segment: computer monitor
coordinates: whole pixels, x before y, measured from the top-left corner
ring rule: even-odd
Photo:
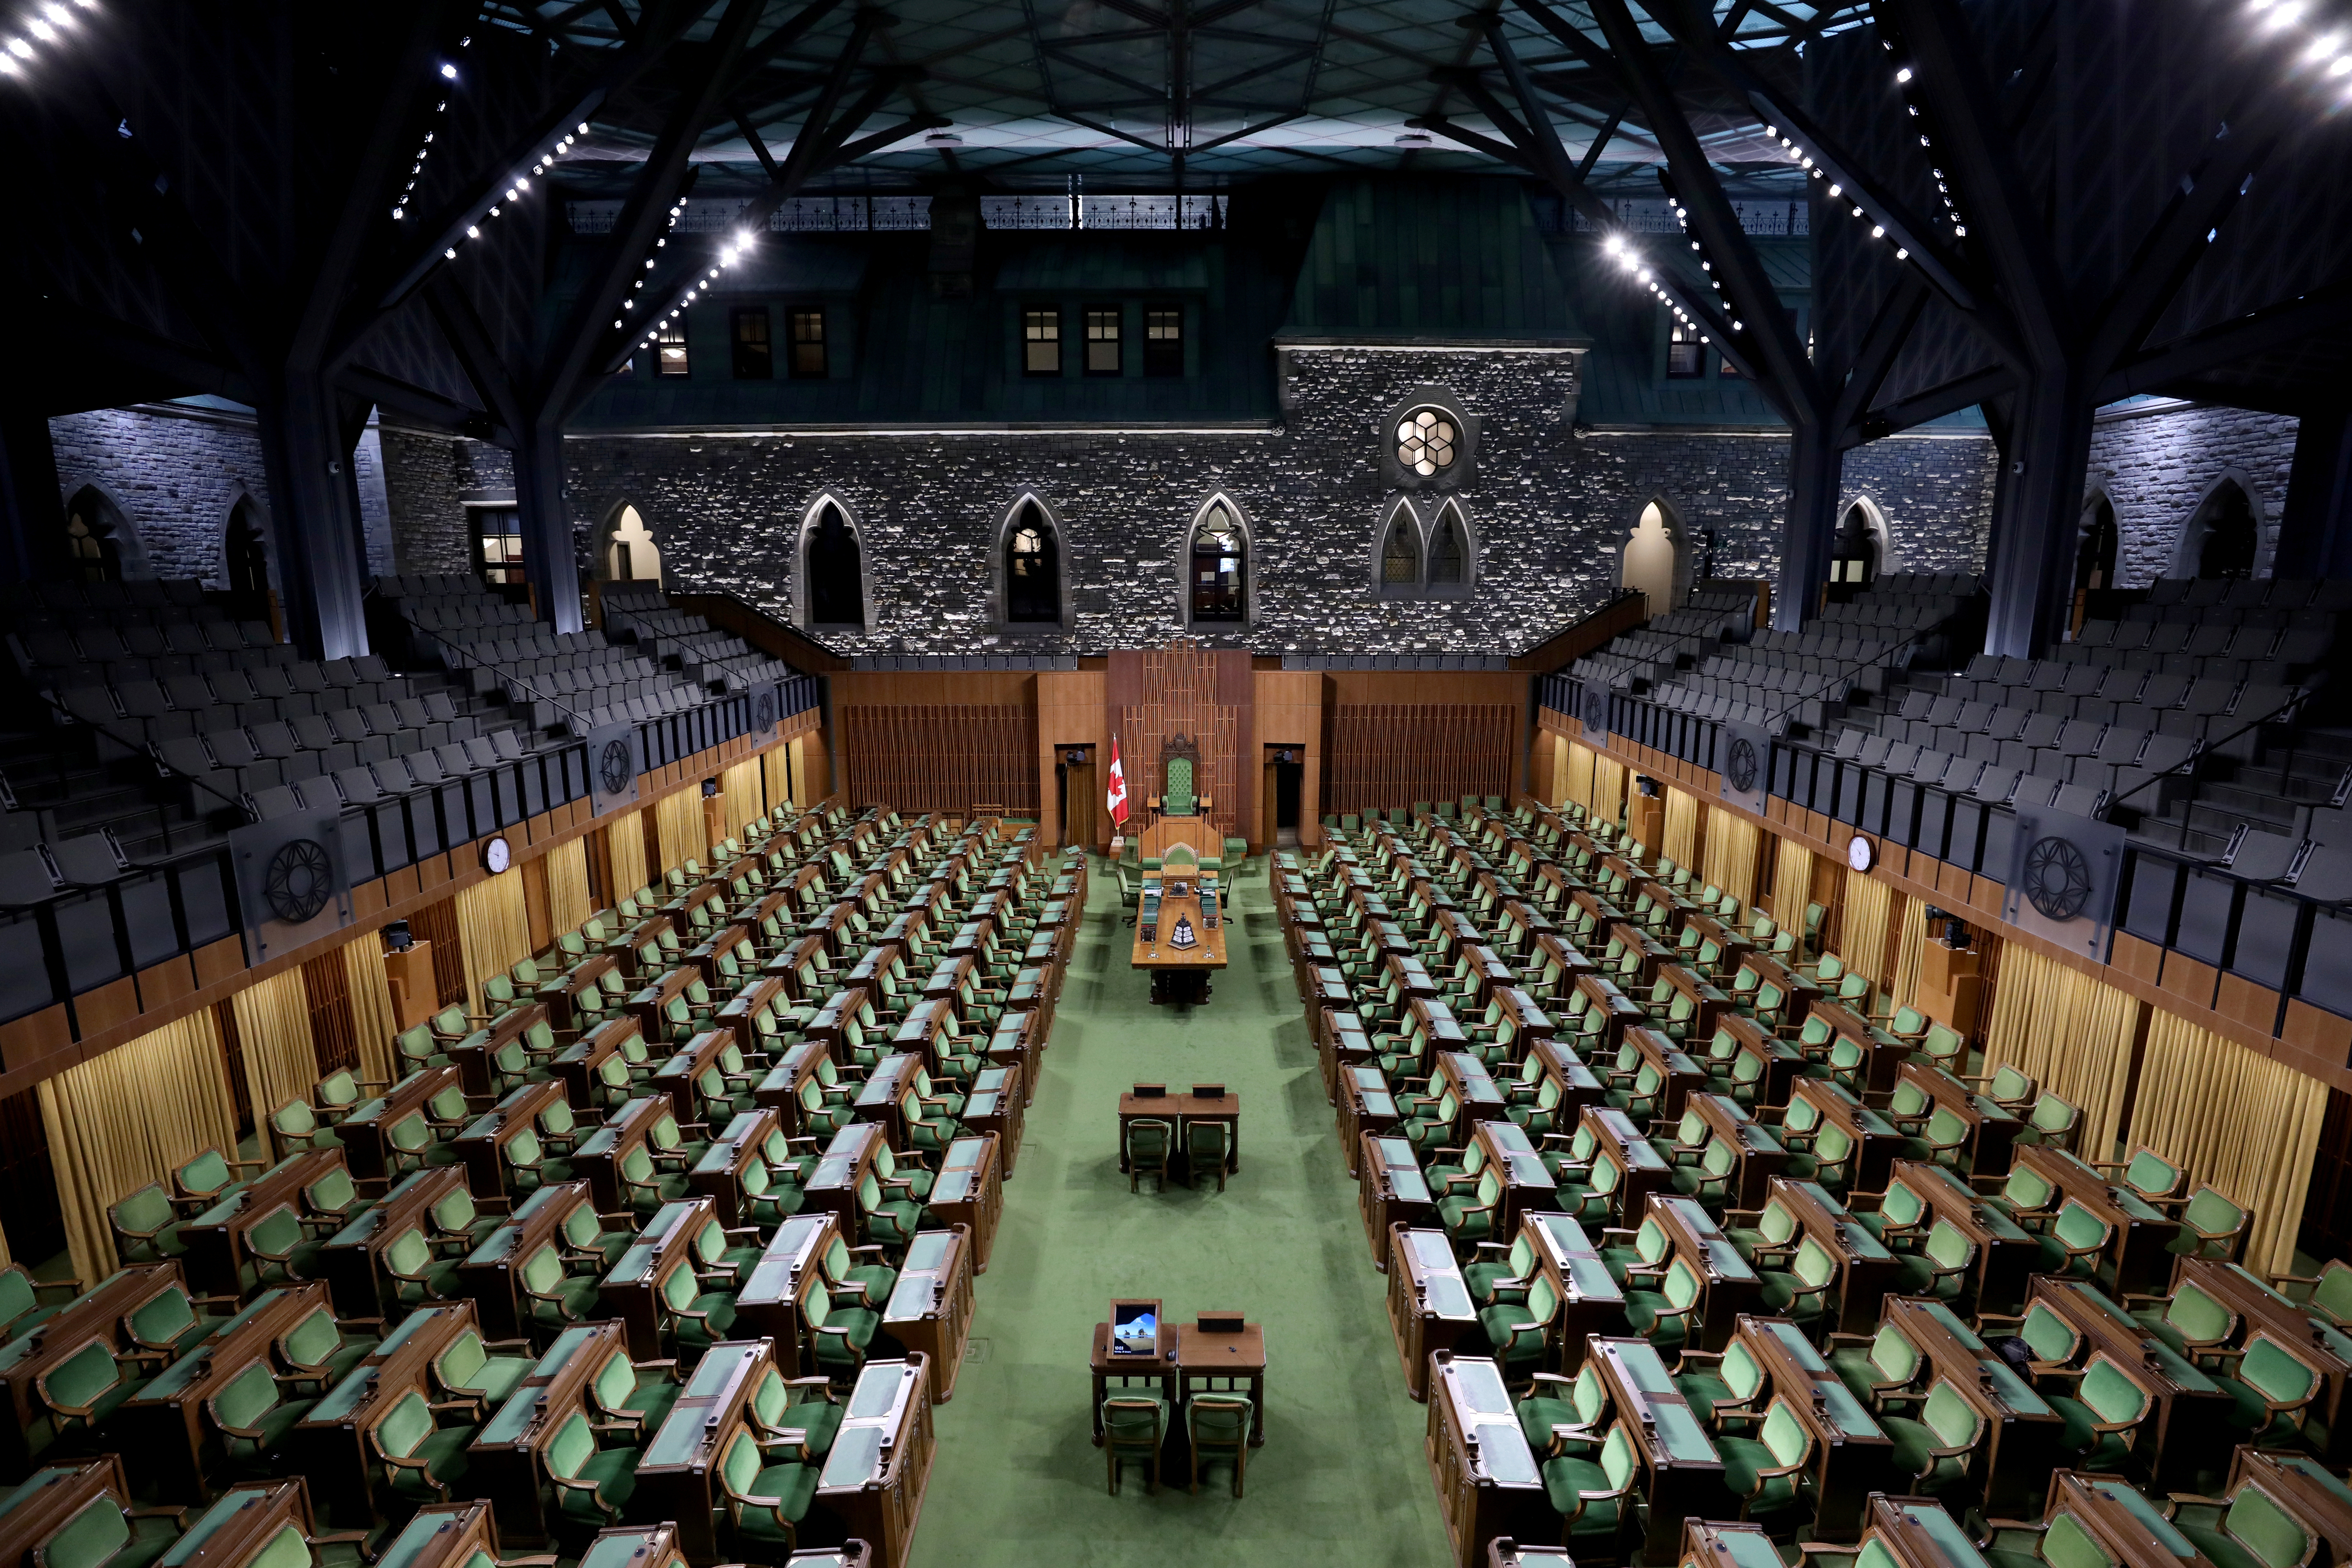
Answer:
[[[1116,1355],[1140,1357],[1156,1357],[1160,1352],[1159,1343],[1160,1302],[1157,1300],[1114,1301],[1112,1305],[1111,1333],[1111,1353]]]

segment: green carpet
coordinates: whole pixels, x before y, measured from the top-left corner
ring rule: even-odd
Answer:
[[[913,1556],[914,1568],[1240,1563],[1420,1567],[1446,1559],[1446,1540],[1422,1448],[1426,1410],[1408,1398],[1384,1308],[1384,1276],[1374,1271],[1258,859],[1242,878],[1228,968],[1203,1008],[1153,1008],[1147,980],[1128,963],[1132,930],[1118,922],[1116,873],[1096,862],[1086,922],[1068,972],[989,1272],[980,1278],[972,1347],[950,1402],[939,1408],[939,1447]],[[1148,1497],[1140,1466],[1126,1466],[1118,1497],[1108,1494],[1105,1460],[1090,1440],[1089,1336],[1114,1296],[1159,1296],[1171,1323],[1207,1309],[1236,1309],[1265,1327],[1268,1346],[1265,1443],[1249,1457],[1244,1498],[1234,1500],[1223,1473],[1192,1495],[1181,1472]],[[1225,1189],[1129,1192],[1117,1162],[1117,1096],[1135,1081],[1222,1082],[1241,1095],[1240,1170]]]

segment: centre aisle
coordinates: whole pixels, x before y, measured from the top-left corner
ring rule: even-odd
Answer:
[[[988,1274],[981,1281],[972,1346],[951,1402],[939,1408],[940,1445],[912,1561],[917,1568],[1119,1568],[1213,1563],[1417,1568],[1445,1560],[1447,1543],[1423,1452],[1425,1408],[1407,1398],[1384,1309],[1383,1276],[1374,1270],[1274,917],[1262,858],[1239,881],[1230,960],[1205,1007],[1152,1007],[1146,977],[1128,964],[1131,929],[1119,922],[1116,873],[1096,862],[1085,927],[1070,966]],[[1250,1454],[1244,1499],[1234,1500],[1222,1469],[1190,1495],[1183,1469],[1171,1466],[1158,1496],[1147,1496],[1141,1466],[1126,1465],[1119,1496],[1108,1495],[1104,1456],[1090,1442],[1088,1345],[1114,1295],[1160,1296],[1170,1322],[1230,1308],[1264,1325],[1268,1347],[1265,1444]],[[1241,1096],[1240,1171],[1226,1186],[1130,1192],[1118,1159],[1118,1096],[1137,1081],[1223,1082]]]

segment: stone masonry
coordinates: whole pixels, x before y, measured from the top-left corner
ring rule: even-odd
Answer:
[[[2161,575],[2194,575],[2196,562],[2189,560],[2186,573],[2175,573],[2182,531],[2209,493],[2227,476],[2245,486],[2263,528],[2255,574],[2268,575],[2285,499],[2299,423],[2294,417],[2210,405],[2159,402],[2128,405],[2104,413],[2095,426],[2086,486],[2086,501],[2103,490],[2116,509],[2118,540],[2116,587],[2145,587]]]

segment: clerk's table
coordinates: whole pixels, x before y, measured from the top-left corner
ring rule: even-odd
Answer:
[[[1196,878],[1148,877],[1142,891],[1130,964],[1150,975],[1153,1002],[1197,1003],[1208,999],[1210,975],[1227,967],[1226,930],[1223,894],[1213,874]]]

